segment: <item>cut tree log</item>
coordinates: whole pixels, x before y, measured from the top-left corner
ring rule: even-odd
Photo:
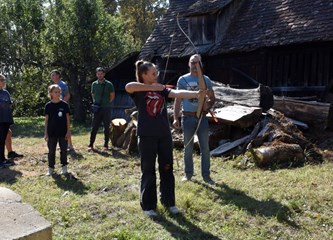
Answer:
[[[285,114],[285,116],[295,119],[310,125],[314,127],[322,129],[328,128],[333,129],[333,111],[332,104],[328,103],[324,103],[313,101],[307,102],[309,101],[304,101],[296,100],[284,97],[283,98],[275,97],[274,104],[273,108]]]
[[[304,151],[303,150],[299,145],[295,144],[288,144],[282,143],[278,145],[264,146],[263,146],[256,149],[249,149],[257,165],[263,167],[271,165],[286,163],[300,163],[304,161],[305,159]]]
[[[118,139],[122,136],[127,126],[127,122],[125,119],[121,118],[116,118],[111,121],[110,138],[112,145],[116,147],[122,147],[117,143]]]

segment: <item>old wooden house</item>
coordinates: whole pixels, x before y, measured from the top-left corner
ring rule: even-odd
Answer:
[[[290,96],[315,94],[321,100],[326,101],[326,94],[330,89],[333,82],[333,0],[296,0],[268,0],[264,1],[258,0],[170,0],[170,7],[164,18],[154,30],[143,47],[139,57],[157,62],[162,70],[166,70],[167,74],[165,80],[174,83],[179,75],[187,71],[188,56],[196,52],[202,55],[206,74],[215,80],[237,88],[248,88],[255,87],[259,83],[270,86],[276,95]]]
[[[271,87],[275,95],[284,96],[314,96],[321,101],[329,101],[333,83],[333,0],[268,0],[264,1],[258,0],[169,0],[170,5],[167,12],[148,38],[140,53],[133,53],[126,59],[112,68],[107,74],[116,86],[117,96],[124,97],[124,87],[127,82],[135,80],[134,70],[134,63],[138,58],[153,61],[158,65],[161,72],[159,81],[170,84],[176,84],[178,77],[188,71],[188,59],[191,54],[200,53],[203,57],[204,71],[212,80],[227,84],[235,88],[250,88],[257,87],[259,83]],[[115,111],[117,112],[130,105],[129,100],[117,99]]]

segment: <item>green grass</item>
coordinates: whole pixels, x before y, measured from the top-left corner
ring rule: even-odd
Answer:
[[[114,149],[106,153],[99,152],[89,153],[85,150],[89,139],[89,127],[76,125],[73,129],[73,142],[77,152],[69,155],[69,169],[77,179],[60,176],[54,178],[45,176],[47,169],[47,149],[43,137],[43,118],[31,119],[17,119],[13,132],[14,149],[26,156],[22,159],[17,160],[16,165],[5,170],[0,170],[0,185],[10,188],[22,196],[23,202],[31,204],[38,211],[52,224],[54,239],[200,239],[333,239],[333,164],[329,160],[319,165],[307,165],[301,168],[283,169],[271,171],[254,168],[242,170],[237,167],[236,160],[228,160],[221,158],[211,158],[212,177],[218,184],[214,186],[204,184],[200,176],[200,163],[198,154],[194,156],[196,172],[195,182],[182,183],[182,151],[174,150],[175,157],[179,162],[179,168],[175,161],[176,201],[182,213],[177,216],[172,216],[159,204],[158,209],[160,216],[154,220],[143,215],[139,205],[140,162],[138,156],[129,156],[125,152]],[[102,132],[99,132],[96,143],[98,147],[102,147],[103,139]],[[58,164],[56,171],[61,171]]]

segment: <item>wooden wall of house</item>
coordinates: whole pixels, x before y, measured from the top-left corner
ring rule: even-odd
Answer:
[[[275,94],[285,96],[304,96],[312,94],[317,96],[320,100],[324,100],[327,88],[333,79],[333,74],[332,70],[333,62],[332,53],[333,55],[333,49],[332,45],[324,44],[307,44],[280,48],[270,49],[265,52],[264,73],[265,78],[262,80],[265,85],[271,86]]]
[[[211,79],[231,86],[237,88],[253,88],[257,87],[259,83],[271,87],[275,95],[297,97],[315,97],[319,100],[333,102],[333,43],[313,43],[308,44],[270,48],[266,48],[255,51],[211,56],[203,55],[204,74],[208,75]],[[188,58],[170,58],[166,70],[166,75],[164,78],[164,83],[175,85],[179,77],[183,74],[188,72]],[[161,75],[161,80],[164,75],[165,65],[166,59],[159,60]]]
[[[260,83],[271,87],[275,95],[297,97],[316,96],[318,100],[324,101],[327,100],[328,93],[333,94],[333,44],[321,43],[308,44],[292,46],[262,49],[257,51],[244,53],[238,53],[226,55],[210,56],[204,57],[204,62],[207,62],[206,67],[206,72],[213,80],[218,81],[236,88],[250,88],[255,87]]]
[[[125,90],[125,86],[128,82],[135,81],[135,63],[137,59],[138,52],[133,52],[124,58],[120,63],[116,65],[107,72],[105,78],[112,82],[114,86],[115,90],[115,99],[112,104],[112,109],[111,113],[112,119],[119,118],[123,118],[129,121],[131,117],[125,113],[124,110],[134,107],[134,103],[130,97]]]

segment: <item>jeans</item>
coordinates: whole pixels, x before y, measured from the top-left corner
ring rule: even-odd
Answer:
[[[142,171],[140,190],[140,205],[143,210],[154,210],[157,206],[156,173],[155,165],[157,156],[158,165],[158,169],[160,176],[160,202],[166,207],[175,206],[175,179],[173,173],[173,150],[172,137],[171,136],[159,137],[145,137],[141,136],[137,139],[141,157],[141,173]]]
[[[6,136],[7,136],[10,125],[9,123],[0,123],[0,163],[1,163],[6,160],[5,155],[5,144]]]
[[[92,125],[92,127],[90,137],[90,141],[89,146],[91,146],[92,147],[95,141],[97,132],[98,132],[99,127],[103,121],[104,131],[104,146],[107,147],[108,147],[109,138],[110,132],[111,112],[111,108],[109,107],[102,107],[97,113],[93,114]]]
[[[182,125],[184,136],[184,146],[186,146],[184,152],[184,161],[185,165],[184,170],[187,177],[192,177],[194,173],[193,158],[194,135],[198,125],[199,119],[193,116],[182,116]],[[201,174],[203,178],[209,177],[210,173],[210,160],[209,137],[209,126],[207,117],[203,116],[201,120],[200,125],[196,133],[199,141],[201,160]],[[188,142],[191,140],[190,144]]]
[[[68,164],[67,159],[67,140],[63,137],[50,137],[47,143],[49,151],[48,156],[48,165],[50,168],[54,168],[55,164],[55,160],[57,143],[59,142],[60,152],[60,161],[62,165],[62,166],[66,166]]]

